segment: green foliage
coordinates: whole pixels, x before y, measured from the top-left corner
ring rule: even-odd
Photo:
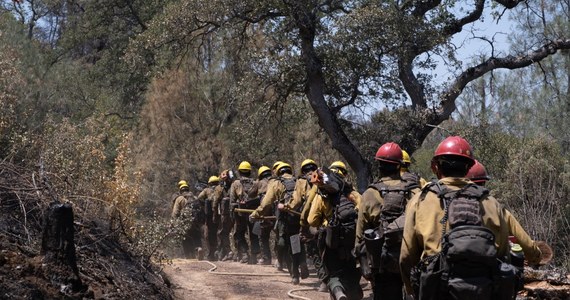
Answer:
[[[184,237],[185,232],[190,227],[189,223],[182,218],[171,220],[166,219],[158,213],[155,213],[150,216],[142,218],[145,222],[140,222],[131,228],[132,235],[132,239],[128,245],[133,253],[140,257],[143,262],[152,261],[163,263],[169,261],[169,255],[164,249],[174,248],[179,246]]]
[[[550,139],[541,137],[530,139],[525,139],[521,146],[510,150],[508,163],[504,166],[502,180],[496,182],[496,194],[511,210],[525,228],[535,239],[544,240],[554,245],[558,254],[557,262],[561,264],[567,264],[567,258],[570,254],[568,234],[570,230],[569,200],[570,190],[567,179],[569,175],[569,162],[567,156],[562,155],[559,147]],[[568,269],[568,265],[563,265]]]

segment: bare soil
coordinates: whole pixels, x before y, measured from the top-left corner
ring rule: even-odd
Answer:
[[[329,300],[329,294],[317,291],[319,284],[315,271],[311,270],[309,278],[301,280],[300,285],[293,285],[287,272],[278,272],[274,266],[268,265],[250,265],[233,262],[213,262],[218,267],[212,271],[208,271],[214,267],[207,262],[188,259],[175,259],[172,264],[165,267],[164,272],[169,279],[176,299],[202,299],[206,300],[221,299],[231,300],[236,299],[292,299],[287,293],[292,290],[301,289],[310,289],[301,291],[292,291],[292,295],[303,297],[297,299]],[[372,299],[369,285],[363,280],[361,284],[364,290],[365,299]],[[223,273],[233,273],[227,275]]]

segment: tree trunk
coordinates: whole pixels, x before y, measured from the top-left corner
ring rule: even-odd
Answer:
[[[314,48],[315,28],[316,24],[314,14],[308,11],[299,10],[295,17],[299,31],[301,45],[302,55],[304,62],[307,79],[305,89],[305,93],[311,106],[315,112],[319,121],[319,125],[323,128],[331,140],[333,148],[339,152],[355,172],[357,176],[357,186],[359,191],[363,192],[366,188],[371,178],[371,174],[368,162],[364,158],[357,147],[352,143],[341,126],[336,116],[331,110],[326,101],[324,95],[325,82],[322,70],[322,64],[317,55]]]
[[[72,291],[77,291],[83,288],[79,274],[76,257],[74,239],[74,218],[72,206],[67,203],[63,204],[56,202],[52,202],[44,216],[44,225],[42,237],[41,252],[44,256],[44,262],[49,265],[53,265],[49,269],[52,278],[63,284],[71,284]]]

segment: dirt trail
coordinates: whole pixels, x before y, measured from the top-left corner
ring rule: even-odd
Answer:
[[[203,300],[224,299],[292,299],[286,293],[293,289],[313,288],[309,291],[297,291],[292,294],[314,300],[329,300],[328,293],[317,292],[319,282],[313,269],[309,278],[302,280],[300,285],[296,286],[291,283],[291,279],[286,272],[279,272],[273,266],[249,265],[232,262],[215,262],[217,269],[212,273],[208,272],[212,267],[208,262],[186,259],[175,259],[172,265],[167,266],[164,271],[170,278],[177,299],[199,299]],[[266,276],[220,275],[215,272],[269,274]],[[365,281],[361,281],[364,288],[365,299],[369,299],[371,292]]]

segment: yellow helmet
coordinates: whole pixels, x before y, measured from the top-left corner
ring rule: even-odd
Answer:
[[[208,184],[212,183],[216,183],[220,181],[220,180],[218,176],[211,176],[210,178],[209,176],[208,183]]]
[[[311,159],[305,159],[301,164],[301,169],[302,169],[308,165],[315,165],[313,166],[317,167],[317,165],[315,161]]]
[[[273,164],[272,169],[273,170],[275,171],[276,169],[279,165],[280,164],[285,162],[282,161],[277,161]]]
[[[179,185],[179,190],[181,190],[185,188],[189,189],[189,185],[185,182],[183,184]]]
[[[403,158],[402,157],[402,162],[406,164],[411,164],[411,160],[409,154],[404,150],[402,150],[402,154]]]
[[[345,164],[341,161],[335,161],[329,166],[329,170],[330,169],[337,172],[338,173],[343,176],[346,176],[347,174],[347,169]]]
[[[261,166],[258,170],[258,178],[261,177],[262,174],[268,171],[270,172],[271,170],[269,167],[265,166]]]
[[[250,163],[246,161],[242,161],[239,165],[238,167],[238,171],[251,171],[251,165]]]
[[[275,171],[278,175],[279,173],[282,169],[287,168],[292,172],[292,166],[287,163],[283,162],[281,163],[276,167]]]
[[[178,186],[180,189],[182,185],[184,185],[188,186],[187,181],[183,180],[181,180],[178,182]]]

